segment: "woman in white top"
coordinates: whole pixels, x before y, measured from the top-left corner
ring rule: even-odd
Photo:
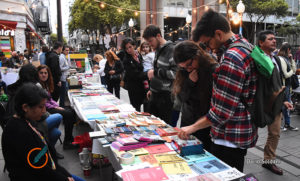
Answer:
[[[295,62],[292,57],[293,57],[291,53],[291,46],[287,43],[283,43],[278,53],[278,55],[280,59],[282,70],[284,76],[283,79],[283,83],[286,87],[285,93],[287,97],[289,102],[291,102],[291,82],[290,78],[296,71],[296,66]],[[285,123],[284,128],[283,126],[283,131],[290,130],[296,131],[299,129],[296,127],[294,127],[290,125],[290,117],[289,110],[283,106],[283,112]]]
[[[105,75],[104,71],[105,65],[107,60],[103,58],[104,57],[99,54],[96,54],[93,58],[94,62],[96,63],[93,68],[94,72],[95,72],[99,73],[101,80],[101,84],[105,86],[106,87]]]

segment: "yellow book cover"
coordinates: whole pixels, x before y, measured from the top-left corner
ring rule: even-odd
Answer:
[[[175,163],[163,164],[162,167],[165,173],[168,174],[187,174],[192,173],[190,168],[186,162],[177,162]]]

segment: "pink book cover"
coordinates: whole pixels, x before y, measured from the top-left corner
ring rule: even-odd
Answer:
[[[139,143],[139,141],[138,141],[132,137],[128,137],[126,138],[118,138],[117,141],[123,145],[126,146],[126,145],[130,145]]]
[[[124,181],[153,181],[168,180],[168,178],[167,176],[161,167],[151,167],[153,168],[148,168],[135,170],[131,171],[124,172],[121,174]]]
[[[164,144],[160,144],[158,145],[154,145],[145,147],[145,149],[150,153],[148,154],[153,154],[164,153],[172,151],[173,150],[171,150]]]
[[[133,145],[124,146],[120,143],[116,141],[114,142],[113,142],[111,146],[116,149],[120,151],[127,151],[140,148],[147,146],[148,143],[147,142],[141,143],[140,143]]]

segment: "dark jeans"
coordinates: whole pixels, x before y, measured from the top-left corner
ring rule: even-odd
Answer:
[[[141,110],[141,106],[144,102],[145,96],[145,92],[139,92],[135,91],[132,89],[128,89],[128,93],[130,101],[130,103],[136,110],[140,112]]]
[[[0,90],[1,92],[1,87],[3,87],[4,93],[7,94],[7,86],[5,82],[3,81],[1,81],[0,84]]]
[[[178,111],[174,109],[172,110],[171,121],[171,125],[172,127],[176,127],[177,126],[178,118],[179,120],[180,111]]]
[[[115,93],[115,95],[116,97],[120,99],[120,82],[113,82],[107,81],[107,90],[111,93],[113,94],[113,89]]]
[[[173,103],[171,99],[171,93],[169,92],[164,92],[158,93],[152,92],[149,103],[149,112],[155,116],[158,117],[163,120],[168,124],[171,124],[171,118],[173,107]]]
[[[67,86],[66,81],[61,81],[60,93],[60,97],[59,100],[60,98],[59,105],[61,107],[65,107],[65,99],[67,90]]]
[[[65,108],[62,110],[54,108],[50,109],[47,110],[47,111],[52,114],[57,113],[61,114],[63,117],[63,121],[65,129],[65,132],[64,143],[69,143],[73,141],[73,135],[72,137],[73,130],[73,126],[76,121],[76,114],[74,110],[69,108]]]
[[[229,165],[229,166],[234,167],[240,171],[243,172],[244,164],[244,158],[247,153],[247,149],[233,148],[228,147],[212,143],[211,149],[211,153],[218,158]]]
[[[101,84],[105,86],[106,88],[107,83],[106,85],[106,81],[105,76],[100,76],[101,80]]]
[[[57,102],[59,98],[60,94],[60,87],[56,85],[54,85],[54,90],[51,94],[52,99],[56,101]]]

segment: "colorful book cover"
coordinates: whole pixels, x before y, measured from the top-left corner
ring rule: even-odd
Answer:
[[[119,141],[114,141],[116,142],[113,142],[111,146],[116,149],[120,151],[127,151],[140,148],[146,147],[148,143],[147,142],[139,143],[138,144],[125,146],[118,142]]]
[[[190,165],[190,166],[193,170],[199,174],[212,173],[220,172],[226,170],[230,168],[224,164],[220,161],[214,158],[214,159],[206,161],[198,162],[191,164]]]
[[[192,173],[191,169],[190,168],[186,162],[175,162],[177,163],[173,163],[165,164],[161,165],[163,169],[166,174],[187,174]]]
[[[158,165],[158,161],[155,159],[154,155],[143,155],[139,156],[139,157],[142,162],[147,162],[151,164],[152,165]]]
[[[158,154],[154,155],[154,156],[160,165],[161,164],[171,163],[180,162],[184,162],[184,159],[180,158],[177,154],[169,154],[165,153],[167,154]]]
[[[132,137],[127,137],[125,138],[118,138],[117,141],[123,145],[126,146],[127,145],[131,145],[139,143],[139,141],[138,141]]]
[[[173,150],[171,150],[164,144],[160,144],[158,145],[153,145],[145,147],[146,150],[151,154],[155,154],[164,153],[172,151]]]
[[[188,181],[223,181],[221,180],[212,174],[211,173],[207,173],[207,174],[200,175],[200,176],[193,177],[188,179]]]
[[[202,154],[190,155],[182,157],[186,162],[190,163],[194,162],[198,162],[202,161],[211,160],[213,158],[215,158],[215,156],[210,153],[206,151],[204,151],[206,152]]]
[[[145,149],[143,148],[138,148],[140,149],[136,149],[128,151],[129,152],[136,156],[142,155],[146,155],[150,153]]]
[[[168,178],[167,176],[161,167],[154,167],[152,168],[148,168],[135,170],[124,172],[121,174],[124,181],[155,181],[168,180]]]

